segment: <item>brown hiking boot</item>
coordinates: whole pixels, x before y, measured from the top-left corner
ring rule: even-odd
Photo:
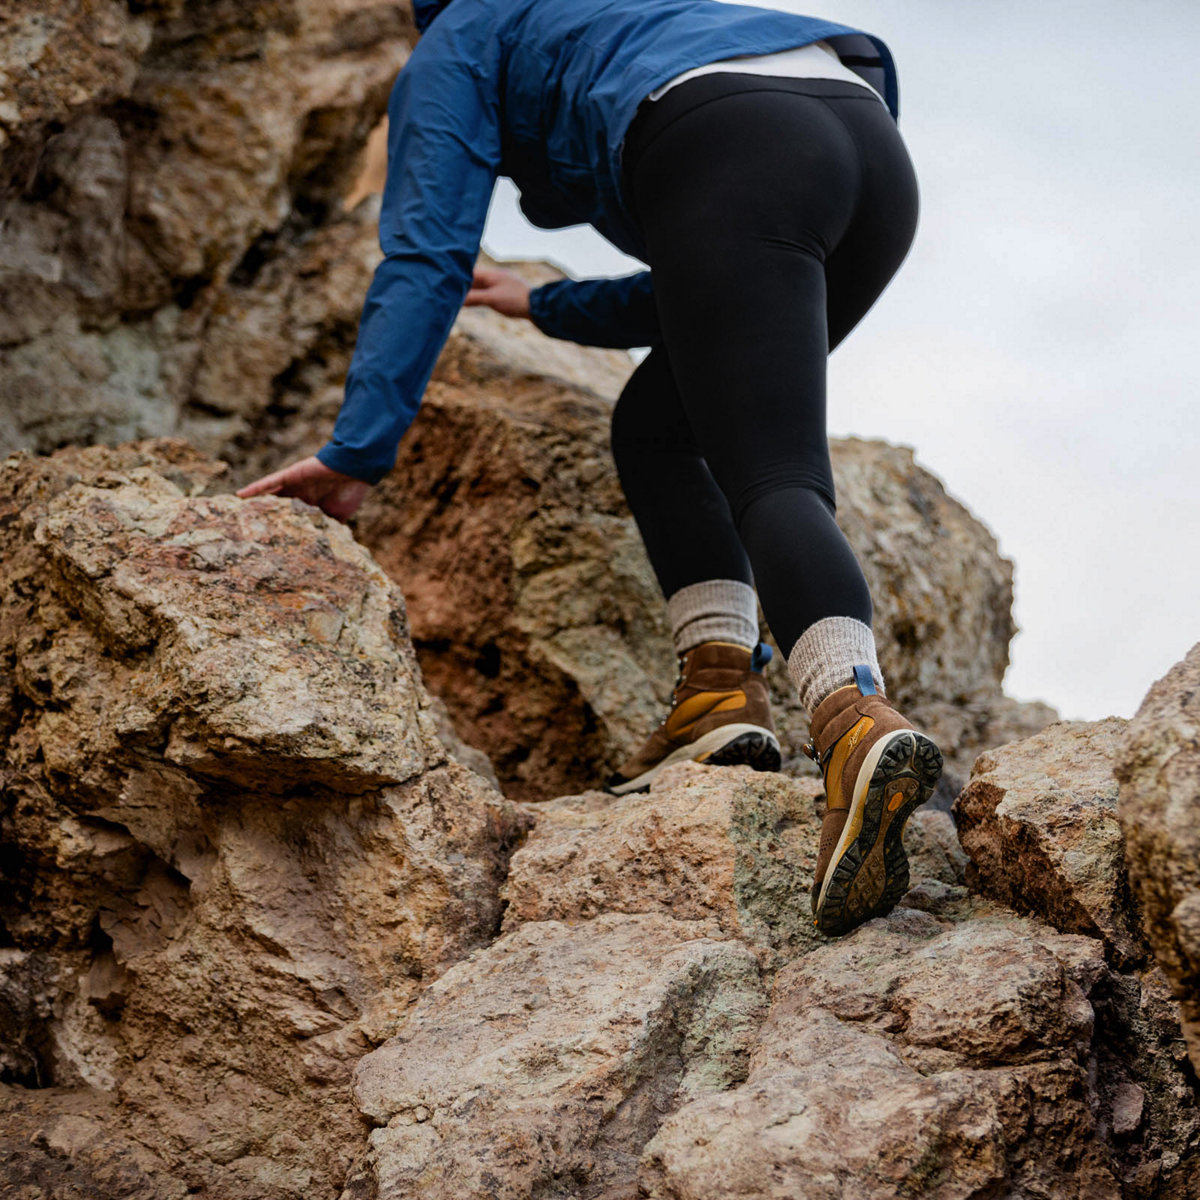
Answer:
[[[778,771],[781,759],[765,684],[759,669],[771,657],[769,648],[762,645],[754,652],[734,643],[704,642],[680,656],[680,674],[675,687],[671,712],[639,751],[606,781],[606,790],[617,795],[646,789],[659,771],[672,763],[689,760],[715,765],[748,765],[760,771]]]
[[[903,826],[911,813],[931,795],[942,770],[942,756],[936,744],[905,721],[875,689],[868,667],[855,667],[856,683],[836,690],[818,706],[811,720],[811,743],[804,748],[823,770],[827,801],[812,897],[813,922],[824,935],[842,935],[868,919],[890,912],[908,889],[908,864],[902,841]]]

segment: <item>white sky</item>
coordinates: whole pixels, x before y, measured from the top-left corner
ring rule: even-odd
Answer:
[[[876,437],[907,444],[994,533],[1016,566],[1016,636],[1005,690],[1018,697],[1046,699],[1069,717],[1131,716],[1149,686],[1200,639],[1200,396],[1196,368],[1200,282],[1200,81],[1188,57],[1200,40],[1200,5],[1193,0],[975,0],[828,0],[813,11],[884,37],[897,59],[901,85],[901,126],[922,183],[922,217],[913,253],[877,307],[830,361],[830,434]],[[637,267],[588,229],[537,232],[519,216],[511,185],[501,182],[484,242],[497,257],[548,257],[576,275],[622,274]]]

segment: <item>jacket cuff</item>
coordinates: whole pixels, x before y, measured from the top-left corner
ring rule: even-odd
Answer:
[[[320,449],[315,456],[324,465],[340,473],[373,485],[378,483],[389,474],[393,464],[382,465],[377,462],[371,462],[362,454],[331,442]]]
[[[533,324],[542,332],[548,336],[557,336],[552,329],[547,327],[549,315],[546,302],[548,298],[546,293],[551,284],[544,284],[530,290],[529,298],[529,317]]]

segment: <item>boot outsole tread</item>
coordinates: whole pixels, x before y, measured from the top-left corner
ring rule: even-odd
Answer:
[[[781,766],[781,755],[778,745],[764,734],[749,732],[739,736],[712,754],[704,761],[706,765],[718,765],[722,766],[745,765],[759,772],[778,772]]]
[[[759,772],[778,772],[782,764],[780,749],[776,741],[764,733],[746,732],[739,735],[701,760],[703,765],[726,766],[746,765]],[[604,788],[611,794],[618,794],[614,789],[629,781],[618,775],[610,776]],[[653,776],[642,786],[619,793],[623,795],[648,793]]]
[[[863,807],[863,820],[860,832],[831,870],[833,874],[825,893],[824,903],[814,917],[818,931],[828,936],[841,936],[872,917],[885,915],[893,909],[909,889],[909,866],[903,843],[903,828],[910,815],[931,797],[942,771],[942,754],[933,741],[916,731],[895,739],[883,752],[871,778]],[[910,780],[916,781],[916,792],[891,814],[886,811],[886,793]],[[882,836],[882,855],[874,857],[873,870],[860,879],[864,867],[872,858]],[[882,880],[877,869],[882,864]]]

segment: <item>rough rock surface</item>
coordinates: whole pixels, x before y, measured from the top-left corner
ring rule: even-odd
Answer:
[[[815,951],[779,974],[769,1017],[759,1032],[747,1079],[739,1086],[691,1100],[669,1116],[644,1152],[642,1182],[646,1195],[677,1200],[715,1200],[719,1197],[844,1197],[1027,1195],[1088,1198],[1121,1195],[1104,1150],[1095,1137],[1085,1068],[1094,1015],[1084,993],[1099,968],[1097,947],[1008,921],[949,927],[931,916],[902,909],[848,938]]]
[[[375,199],[343,212],[366,140],[414,36],[406,6],[337,0],[314,6],[287,0],[212,5],[183,0],[136,6],[56,0],[6,22],[0,44],[0,139],[7,139],[0,191],[0,390],[10,399],[0,416],[0,449],[48,451],[65,444],[174,433],[236,464],[232,484],[320,447],[332,426],[367,284],[378,256]],[[657,591],[620,493],[608,451],[608,408],[632,366],[627,354],[570,347],[489,311],[466,310],[442,359],[428,405],[393,474],[355,524],[359,536],[406,591],[423,670],[463,734],[488,753],[513,796],[546,798],[592,786],[658,722],[675,671]],[[942,741],[951,760],[947,798],[978,750],[1046,723],[1043,706],[1015,706],[999,694],[1011,626],[1011,570],[988,533],[900,448],[849,442],[836,449],[843,524],[865,565],[878,601],[878,631],[892,691]],[[771,669],[784,744],[798,771],[805,724],[779,662]],[[525,268],[536,283],[547,269]]]
[[[41,1127],[39,1143],[18,1142],[11,1170],[31,1188],[69,1167],[101,1196],[200,1192],[247,1199],[336,1193],[358,1141],[358,1123],[348,1097],[349,1071],[366,1048],[387,1035],[422,985],[496,933],[507,854],[529,820],[449,756],[437,737],[407,633],[402,596],[343,527],[302,503],[207,494],[223,470],[177,441],[9,458],[0,468],[0,735],[0,860],[5,877],[0,912],[0,1063],[6,1079],[33,1091],[6,1090],[2,1103],[15,1128]],[[101,1130],[112,1132],[112,1158],[100,1151]]]
[[[531,1195],[616,1195],[635,1170],[638,1150],[655,1129],[663,1108],[678,1097],[730,1086],[743,1077],[750,1039],[762,1015],[766,999],[754,955],[740,942],[704,939],[689,922],[648,915],[605,915],[583,927],[555,921],[526,924],[449,972],[426,991],[399,1035],[364,1059],[355,1074],[355,1093],[363,1113],[382,1127],[371,1136],[370,1164],[381,1195],[522,1200]]]
[[[659,913],[603,914],[588,921],[524,923],[446,974],[424,994],[400,1033],[361,1062],[354,1087],[362,1112],[378,1126],[344,1196],[459,1198],[501,1196],[686,1198],[844,1196],[1195,1197],[1200,1134],[1194,1091],[1160,1059],[1161,999],[1140,997],[1104,961],[1102,944],[956,895],[935,914],[904,907],[840,941],[818,945],[776,975],[769,1006],[746,943],[719,938],[711,922],[683,922]],[[619,820],[599,834],[617,848],[626,829]],[[646,802],[669,811],[675,798],[667,788]]]
[[[647,795],[615,799],[593,792],[539,806],[539,825],[512,859],[503,937],[428,990],[397,1037],[362,1061],[355,1086],[362,1112],[378,1125],[345,1197],[635,1197],[717,1200],[730,1196],[1183,1197],[1200,1196],[1200,1112],[1165,985],[1153,969],[1115,970],[1100,939],[1058,930],[967,893],[965,860],[948,813],[927,810],[914,815],[908,837],[914,884],[901,909],[837,942],[822,940],[803,925],[803,902],[786,887],[807,887],[818,823],[812,783],[688,765],[666,771]],[[740,981],[723,983],[740,1017],[736,1069],[712,1075],[711,1032],[691,1044],[680,1038],[679,1013],[695,1029],[693,985],[675,985],[670,1007],[641,983],[650,963],[674,971],[683,940],[692,950],[719,942],[751,951],[774,988],[767,1008]],[[587,1097],[613,1115],[609,1124],[587,1108]]]
[[[208,324],[281,248],[292,248],[336,211],[412,41],[408,5],[335,0],[313,5],[287,0],[213,4],[181,0],[132,5],[114,0],[52,0],[18,7],[0,23],[0,206],[0,390],[10,401],[0,413],[0,453],[17,447],[45,452],[65,443],[181,432],[213,451],[251,424],[272,395],[243,388],[217,398],[191,387],[209,335]]]
[[[1199,644],[1150,691],[1125,734],[1116,773],[1120,782],[1119,816],[1126,837],[1130,879],[1142,908],[1146,936],[1180,1003],[1192,1064],[1200,1072],[1200,799],[1200,648]]]
[[[1059,723],[1032,737],[980,756],[969,783],[954,804],[960,838],[974,865],[974,878],[987,893],[1022,911],[1038,913],[1060,929],[1102,938],[1111,957],[1120,966],[1136,965],[1146,954],[1125,872],[1124,840],[1117,815],[1117,783],[1114,773],[1115,756],[1127,722],[1114,717],[1098,723]]]
[[[522,1197],[853,1195],[1196,1198],[1200,1115],[1173,1004],[1155,968],[1122,966],[1101,940],[1061,931],[972,895],[949,815],[920,811],[909,824],[913,887],[900,910],[836,943],[817,938],[805,918],[819,819],[816,782],[686,765],[666,773],[649,795],[616,800],[593,793],[541,806],[540,824],[518,849],[532,819],[447,755],[410,646],[400,594],[347,530],[300,503],[225,496],[223,467],[173,440],[8,459],[0,508],[2,701],[0,1028],[0,1164],[14,1196],[157,1197],[204,1193],[241,1200]]]
[[[607,446],[609,409],[631,366],[625,354],[577,349],[482,309],[462,313],[396,469],[355,521],[361,542],[305,505],[222,493],[323,443],[333,421],[376,248],[376,201],[342,212],[360,152],[413,37],[407,4],[47,0],[4,9],[0,46],[0,452],[177,432],[233,469],[170,440],[11,459],[0,467],[0,1190],[21,1200],[207,1196],[243,1200],[517,1197],[1055,1197],[1200,1200],[1200,1110],[1175,999],[1142,941],[1124,885],[1112,799],[1116,728],[1067,726],[984,759],[961,808],[971,870],[946,812],[920,811],[909,824],[913,885],[901,908],[834,944],[813,935],[805,914],[819,819],[817,784],[688,766],[667,774],[647,797],[565,796],[532,814],[462,765],[490,766],[454,729],[491,753],[510,796],[556,797],[591,785],[659,720],[675,673],[661,601],[618,487]],[[901,448],[854,441],[834,446],[843,524],[870,577],[890,691],[948,752],[947,800],[979,751],[1039,731],[1054,714],[1000,694],[1011,626],[1011,571],[988,532]],[[1128,860],[1151,944],[1196,1030],[1196,651],[1150,695],[1118,752]],[[790,771],[807,730],[778,660],[769,670]]]
[[[664,913],[688,921],[705,922],[715,936],[738,937],[772,957],[792,958],[822,941],[813,929],[809,903],[816,852],[811,833],[820,782],[759,774],[745,767],[716,771],[684,763],[661,773],[648,794],[618,799],[596,792],[539,805],[537,828],[513,858],[505,891],[505,931],[529,921],[580,921],[606,913]]]
[[[1149,1188],[1163,1172],[1171,1182],[1162,1195],[1200,1194],[1200,1167],[1194,1159],[1200,1127],[1195,1075],[1188,1063],[1182,1030],[1178,1029],[1166,977],[1150,959],[1137,898],[1126,871],[1128,821],[1118,822],[1117,773],[1126,771],[1120,755],[1128,750],[1128,722],[1111,718],[1095,723],[1061,722],[1030,738],[982,755],[955,806],[959,838],[971,861],[966,874],[971,885],[1024,912],[1040,916],[1065,933],[1085,934],[1099,939],[1112,969],[1092,994],[1102,1036],[1096,1037],[1097,1059],[1112,1112],[1105,1118],[1128,1154],[1126,1189]],[[1178,1154],[1192,1166],[1175,1170],[1172,1162]],[[1142,834],[1140,823],[1129,844]]]

